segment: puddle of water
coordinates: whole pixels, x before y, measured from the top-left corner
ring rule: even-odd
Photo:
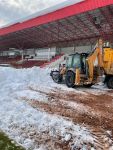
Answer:
[[[0,150],[25,150],[25,149],[19,146],[16,145],[18,144],[16,144],[5,135],[2,133],[0,133]]]

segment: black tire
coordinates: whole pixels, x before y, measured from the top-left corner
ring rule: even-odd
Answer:
[[[88,84],[83,86],[86,88],[90,88],[93,84]]]
[[[54,82],[59,83],[61,83],[63,78],[62,79],[62,75],[60,75],[59,71],[53,71],[52,73],[51,71],[51,76],[54,81]]]
[[[73,88],[75,85],[75,73],[71,71],[69,71],[66,73],[66,77],[65,81],[67,86],[71,88]]]
[[[107,87],[110,89],[113,89],[113,77],[109,77],[109,79],[105,82],[107,83]]]

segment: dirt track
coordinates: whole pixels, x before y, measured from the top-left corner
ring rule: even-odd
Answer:
[[[68,93],[64,91],[58,91],[56,92],[54,91],[50,93],[44,93],[47,94],[49,98],[49,102],[48,104],[34,100],[33,100],[30,102],[32,106],[37,107],[43,108],[46,111],[53,114],[53,113],[67,117],[71,118],[74,121],[80,123],[84,123],[88,125],[94,126],[101,127],[108,130],[113,130],[113,97],[109,95],[112,94],[113,94],[113,91],[108,91],[104,94],[96,95],[88,93],[90,92],[85,93],[88,95],[83,95],[78,93],[68,92]],[[77,102],[78,108],[81,104],[89,111],[82,112],[82,110],[74,109],[74,106],[73,108],[68,106],[67,103],[68,101],[68,103],[72,102],[76,104]],[[32,88],[31,90],[33,90]],[[66,104],[65,102],[66,100]]]
[[[29,99],[24,97],[21,98],[25,100],[31,105],[31,106],[37,109],[40,109],[47,112],[51,114],[55,114],[61,116],[66,117],[66,119],[71,120],[76,124],[81,124],[89,128],[92,134],[95,138],[97,145],[96,149],[112,150],[113,147],[110,149],[110,147],[112,144],[112,138],[113,134],[105,131],[113,131],[113,91],[106,91],[102,93],[101,92],[95,95],[94,93],[87,90],[82,89],[83,93],[81,92],[66,91],[57,89],[50,92],[46,92],[40,91],[31,87],[29,87],[30,90],[41,93],[47,95],[48,99],[48,103],[42,102],[38,100]],[[65,147],[65,149],[70,149],[68,143]]]

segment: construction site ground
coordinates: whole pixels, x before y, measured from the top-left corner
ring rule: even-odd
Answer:
[[[37,92],[46,95],[48,98],[48,102],[46,103],[38,99],[30,99],[27,97],[22,97],[22,99],[23,99],[29,103],[32,107],[36,109],[40,109],[50,114],[54,114],[57,115],[64,117],[69,120],[73,121],[76,124],[80,124],[85,126],[90,129],[97,143],[97,145],[96,149],[101,149],[106,150],[110,149],[111,150],[113,149],[113,147],[109,147],[112,146],[113,126],[113,91],[106,88],[104,89],[99,88],[97,84],[97,88],[94,86],[90,88],[77,87],[68,91],[58,87],[48,92],[46,92],[37,88],[29,87],[29,90]],[[63,145],[63,143],[56,142],[58,147],[62,149],[66,149],[66,150],[70,149],[69,144],[68,146],[69,143]],[[90,150],[90,146],[86,148]],[[61,85],[64,86],[66,85]],[[111,143],[110,141],[111,138]]]
[[[55,89],[50,92],[44,92],[34,88],[30,87],[29,86],[30,90],[31,90],[42,93],[48,96],[48,103],[42,102],[37,100],[29,99],[24,99],[26,100],[35,108],[40,108],[49,113],[54,114],[60,115],[69,119],[72,119],[74,122],[89,125],[95,128],[101,128],[109,130],[113,130],[113,91],[111,90],[100,91],[100,89],[96,89],[96,87],[88,89],[81,88],[77,88],[74,93],[74,91],[69,91],[61,90],[60,88],[56,88],[56,91]],[[95,90],[96,93],[95,94],[93,90]]]
[[[96,85],[89,88],[80,87],[74,88],[69,88],[62,84],[57,84],[53,82],[51,78],[47,69],[34,68],[22,70],[8,69],[2,69],[1,79],[0,80],[2,89],[1,87],[0,92],[1,92],[0,99],[0,103],[2,104],[0,107],[0,121],[1,119],[0,129],[2,130],[18,143],[27,149],[34,150],[113,150],[113,90],[109,90],[106,86],[102,85]],[[7,80],[4,80],[8,71],[8,76]]]

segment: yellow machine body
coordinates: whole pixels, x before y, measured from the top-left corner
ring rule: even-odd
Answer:
[[[94,48],[93,52],[92,52],[82,60],[83,56],[85,56],[84,53],[80,54],[71,54],[67,62],[67,65],[69,60],[69,66],[66,67],[66,66],[60,69],[58,77],[61,79],[65,76],[66,85],[69,87],[73,87],[76,85],[83,85],[89,87],[98,82],[100,80],[98,80],[100,76],[105,75],[105,79],[104,83],[106,83],[108,87],[109,88],[113,89],[113,49],[109,46],[103,47],[103,42],[100,38],[97,42],[96,46]],[[81,63],[80,64],[80,66],[77,64],[80,60]],[[75,55],[80,55],[80,57],[75,57]],[[72,65],[76,62],[76,66]],[[95,66],[95,62],[97,61],[97,63]],[[80,67],[81,65],[83,67]],[[83,61],[84,59],[84,62],[81,61]],[[85,61],[85,65],[84,64]],[[84,68],[85,67],[85,70]]]
[[[113,49],[111,48],[104,48],[103,51],[103,66],[105,73],[106,74],[113,75]]]

